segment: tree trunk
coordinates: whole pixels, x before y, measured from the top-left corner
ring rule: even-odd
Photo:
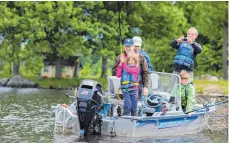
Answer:
[[[17,44],[13,45],[12,46],[13,50],[11,51],[13,52],[12,55],[16,54],[15,55],[15,59],[13,58],[12,70],[13,76],[15,75],[19,75],[19,70],[20,66],[19,59],[19,50],[20,50],[18,46],[14,46]]]
[[[55,67],[56,65],[55,74],[56,79],[57,78],[61,78],[61,58],[58,57],[57,60],[56,64]]]
[[[19,71],[20,65],[19,64],[14,62],[12,65],[12,71],[13,75],[19,75]]]
[[[223,69],[222,67],[223,71],[223,79],[227,80],[228,78],[228,24],[225,23],[224,25],[224,29],[223,42],[223,51],[222,55],[223,65]]]
[[[107,78],[107,57],[104,57],[103,55],[102,60],[102,69],[101,78]]]
[[[74,77],[79,77],[79,73],[80,63],[79,56],[75,64]]]

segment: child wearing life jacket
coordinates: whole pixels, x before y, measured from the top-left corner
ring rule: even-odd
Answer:
[[[121,89],[123,94],[124,104],[124,110],[123,115],[127,115],[136,116],[137,114],[138,93],[139,91],[139,72],[140,74],[139,60],[138,56],[133,52],[129,52],[126,59],[126,63],[123,56],[120,56],[120,63],[118,66],[117,70],[116,75],[118,78],[121,77]]]
[[[184,113],[191,111],[192,111],[195,103],[195,88],[192,83],[190,79],[190,75],[188,71],[184,70],[183,69],[180,73],[181,83],[180,85],[176,85],[173,89],[172,91],[172,95],[180,96],[181,98],[181,106]],[[190,116],[191,116],[191,113],[187,114]],[[181,92],[179,92],[179,89],[181,89]],[[180,95],[175,95],[179,93],[180,93]]]

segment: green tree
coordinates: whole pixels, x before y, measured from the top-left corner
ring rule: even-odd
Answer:
[[[82,7],[77,5],[77,2],[38,2],[34,5],[32,13],[34,14],[31,16],[36,18],[34,20],[38,23],[34,29],[34,34],[30,39],[30,46],[33,47],[36,52],[45,54],[47,57],[51,57],[52,59],[57,61],[56,64],[56,77],[60,79],[61,73],[61,60],[70,56],[82,56],[91,52],[84,46],[86,40],[85,35],[86,32],[94,34],[93,26],[89,20],[87,20],[87,16],[84,12]],[[86,2],[84,6],[89,6]]]
[[[220,73],[224,79],[228,79],[228,70],[227,72],[228,66],[227,64],[228,60],[227,54],[228,52],[228,2],[200,2],[202,3],[197,3],[193,12],[191,15],[193,20],[192,21],[193,24],[198,25],[197,27],[204,36],[208,38],[210,45],[206,46],[207,50],[212,53],[210,54],[205,54],[204,52],[202,56],[207,56],[210,63],[206,65],[210,65],[209,69]],[[203,59],[199,58],[199,62],[203,61],[201,60]]]
[[[0,5],[0,22],[1,20],[0,27],[0,33],[2,34],[3,38],[2,44],[0,46],[0,55],[4,61],[8,62],[8,63],[12,64],[12,71],[10,67],[10,72],[8,73],[12,73],[14,75],[19,74],[19,70],[21,59],[19,55],[22,54],[21,51],[21,45],[26,39],[24,33],[26,33],[29,29],[29,27],[25,24],[28,19],[24,16],[25,10],[21,7],[20,6],[20,2],[1,2]]]
[[[89,31],[93,34],[93,30],[89,28],[93,26],[90,23],[90,21],[84,22],[85,16],[81,7],[74,6],[75,2],[1,2],[1,22],[0,28],[4,38],[3,42],[1,45],[5,52],[9,52],[8,57],[6,56],[4,58],[18,67],[20,61],[20,54],[22,58],[28,56],[24,53],[29,53],[33,56],[42,54],[53,59],[58,61],[56,66],[57,68],[56,73],[57,77],[60,77],[60,71],[61,59],[66,58],[70,56],[82,55],[91,51],[85,50],[84,42],[86,41],[84,37],[84,32]],[[21,45],[24,41],[26,46],[24,46],[27,51],[34,51],[32,52],[28,52],[20,53],[21,50]],[[18,74],[18,69],[17,71],[13,74]]]
[[[58,61],[56,65],[57,69],[55,74],[60,77],[61,60],[70,56],[82,56],[81,63],[86,64],[82,74],[86,76],[90,74],[98,75],[100,72],[102,77],[107,77],[107,69],[111,67],[115,55],[120,54],[120,41],[128,37],[129,38],[137,35],[142,37],[143,41],[143,47],[149,55],[155,71],[173,72],[173,60],[176,50],[172,49],[169,45],[172,40],[182,35],[186,35],[188,27],[196,27],[200,33],[197,41],[203,45],[203,51],[197,58],[198,67],[194,70],[198,74],[206,72],[213,74],[218,74],[222,72],[225,79],[227,78],[227,54],[228,22],[227,13],[228,9],[227,2],[132,2],[128,1],[116,2],[111,1],[107,2],[91,2],[87,1],[71,2],[0,2],[0,33],[2,38],[0,46],[0,54],[1,64],[11,64],[15,67],[12,73],[18,74],[19,65],[23,66],[23,69],[30,71],[37,74],[43,65],[43,57],[50,57],[54,60]],[[120,38],[119,21],[121,25],[121,36]],[[101,66],[101,70],[98,70],[98,66]],[[96,57],[89,55],[93,53]],[[93,68],[88,72],[89,68]]]
[[[183,35],[183,30],[186,25],[187,21],[185,17],[183,12],[178,8],[174,6],[172,2],[131,2],[126,6],[128,14],[128,24],[130,25],[130,36],[140,35],[143,39],[143,49],[146,50],[150,57],[154,68],[157,71],[172,72],[173,68],[173,64],[172,61],[175,54],[175,50],[172,50],[169,45],[170,41],[178,36]],[[139,28],[139,31],[131,31],[134,28]]]
[[[94,2],[94,7],[90,9],[86,9],[86,10],[92,21],[96,29],[97,33],[97,35],[92,36],[91,34],[90,37],[91,38],[89,41],[90,46],[93,51],[94,54],[96,54],[100,55],[102,59],[101,69],[101,78],[103,78],[107,77],[107,71],[108,59],[114,59],[114,55],[116,51],[120,51],[119,43],[118,16],[118,2]],[[125,22],[125,13],[121,11],[120,12],[122,17],[122,21],[123,23],[121,28],[123,34],[127,33],[128,29],[127,30],[128,25]]]

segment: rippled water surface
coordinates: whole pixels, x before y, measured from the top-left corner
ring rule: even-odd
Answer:
[[[218,134],[212,135],[209,131],[205,131],[198,134],[194,134],[190,135],[175,137],[155,138],[127,138],[119,137],[113,138],[104,136],[100,137],[94,136],[86,139],[78,137],[77,135],[65,135],[54,133],[54,112],[51,108],[51,106],[55,106],[56,104],[65,103],[69,104],[73,101],[66,97],[65,94],[72,91],[57,90],[37,89],[20,89],[4,88],[0,88],[0,143],[10,142],[33,143],[31,142],[50,143],[48,142],[58,143],[88,142],[95,143],[97,142],[102,143],[115,143],[119,142],[132,143],[182,143],[227,143],[227,136],[222,134]]]

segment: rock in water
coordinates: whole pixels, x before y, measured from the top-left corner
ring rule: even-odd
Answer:
[[[33,82],[29,80],[23,78],[19,75],[16,75],[12,77],[9,81],[6,86],[9,87],[23,87],[32,88],[37,86],[36,83]]]
[[[5,86],[9,80],[8,78],[4,78],[0,79],[0,86]]]
[[[217,86],[211,85],[207,87],[204,89],[204,94],[207,95],[214,95],[212,94],[222,95],[223,93],[223,91]]]

